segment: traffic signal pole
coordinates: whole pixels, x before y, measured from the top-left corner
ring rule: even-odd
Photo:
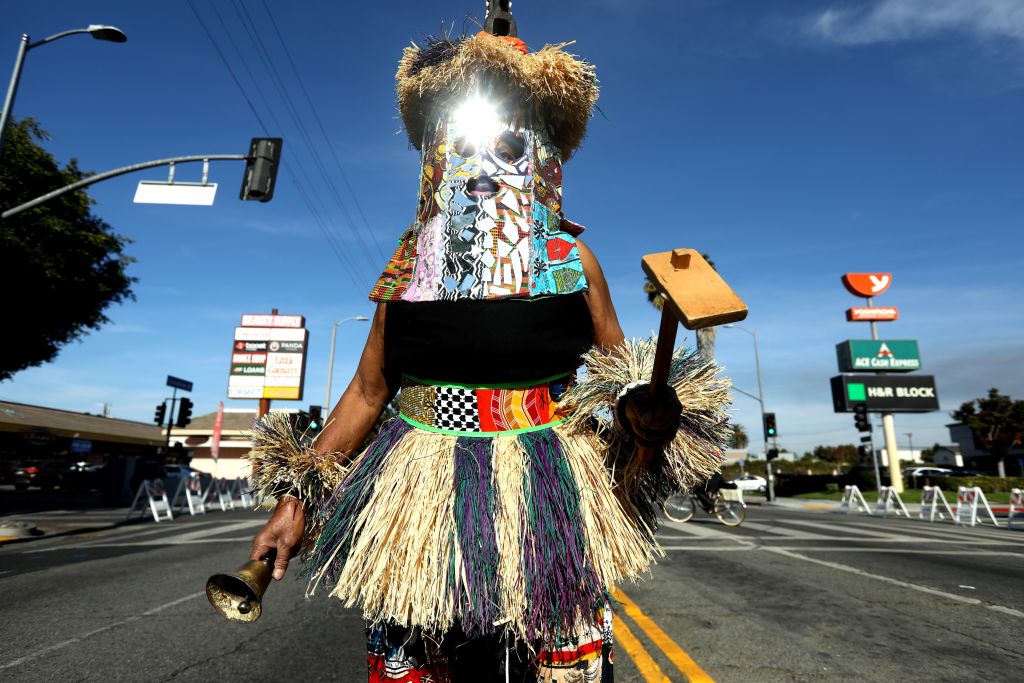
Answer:
[[[898,493],[902,493],[904,489],[901,474],[893,412],[882,412],[881,416],[884,440],[889,470],[890,486]],[[875,321],[870,321],[872,340],[879,340]],[[872,308],[873,302],[870,296],[867,300],[867,306]]]
[[[167,414],[167,429],[165,439],[164,456],[169,452],[169,445],[170,435],[174,420],[177,388],[175,387],[172,392],[171,407]]]

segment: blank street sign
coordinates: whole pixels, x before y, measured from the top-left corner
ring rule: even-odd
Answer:
[[[135,203],[207,206],[213,205],[217,187],[216,183],[169,183],[157,181],[140,181],[134,199]]]

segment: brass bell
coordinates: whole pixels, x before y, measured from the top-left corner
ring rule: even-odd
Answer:
[[[262,614],[262,598],[272,578],[272,571],[276,552],[270,551],[258,560],[246,562],[236,573],[213,574],[206,583],[206,593],[209,601],[216,611],[229,620],[248,623],[256,621]]]

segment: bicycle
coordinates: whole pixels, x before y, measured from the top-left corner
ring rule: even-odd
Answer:
[[[701,508],[708,514],[713,515],[724,525],[732,527],[738,526],[746,519],[747,507],[738,491],[736,498],[724,495],[720,490],[713,499],[709,499],[710,505],[693,493],[679,493],[668,496],[664,501],[663,510],[666,517],[673,521],[683,523],[688,522],[693,517],[699,504]]]

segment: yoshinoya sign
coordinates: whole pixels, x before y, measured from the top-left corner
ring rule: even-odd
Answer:
[[[884,375],[848,374],[831,378],[832,394],[835,412],[853,412],[855,405],[865,404],[869,412],[928,412],[938,410],[939,404],[934,377],[929,375],[904,375],[900,376]]]
[[[836,345],[839,372],[906,372],[921,369],[921,364],[917,340],[847,340]]]
[[[870,298],[881,294],[887,290],[891,284],[892,280],[892,273],[846,273],[841,278],[844,285],[849,292],[857,296],[866,298]]]
[[[851,322],[870,321],[893,321],[897,320],[899,316],[897,307],[852,307],[846,311],[847,320]]]
[[[304,316],[285,315],[247,314],[242,316],[242,325],[236,328],[232,348],[228,393],[228,398],[243,399],[276,399],[301,400],[303,394],[304,374],[308,344],[308,331],[303,328]]]

